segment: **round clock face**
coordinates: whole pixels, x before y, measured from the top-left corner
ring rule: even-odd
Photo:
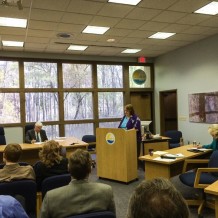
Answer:
[[[141,85],[144,84],[147,78],[146,74],[143,70],[139,69],[138,69],[134,71],[132,76],[133,80],[137,85]]]

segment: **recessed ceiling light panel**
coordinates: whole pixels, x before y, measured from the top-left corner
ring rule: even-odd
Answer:
[[[16,27],[25,28],[26,28],[27,24],[27,19],[22,19],[12,18],[4,17],[0,17],[0,26]]]
[[[15,47],[23,47],[24,43],[25,42],[13,41],[2,41],[3,46],[7,46],[10,47],[8,46]]]
[[[93,26],[87,26],[83,31],[83,33],[98,34],[103,34],[111,27],[107,27]]]
[[[177,33],[172,33],[162,32],[158,32],[154,34],[147,38],[160,39],[165,39],[170,37],[176,34]]]
[[[80,51],[84,51],[88,46],[74,45],[70,45],[68,48],[68,50],[73,50]]]
[[[132,5],[136,5],[142,0],[108,0],[108,2],[113,3],[125,4]]]
[[[195,11],[194,13],[198,13],[212,15],[216,15],[218,12],[218,2],[212,1],[214,2],[212,2],[201,8]]]
[[[142,50],[140,49],[127,49],[121,52],[122,53],[136,53]]]

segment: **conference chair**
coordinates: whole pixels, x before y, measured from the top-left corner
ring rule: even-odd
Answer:
[[[0,194],[3,195],[9,195],[14,197],[18,199],[16,196],[21,196],[25,199],[24,204],[25,205],[21,204],[24,206],[26,212],[30,218],[36,218],[36,199],[37,187],[35,181],[31,180],[15,180],[17,181],[5,182],[1,182],[0,185]]]
[[[40,211],[41,207],[42,201],[44,197],[47,192],[47,191],[60,187],[64,186],[69,184],[71,180],[71,175],[69,174],[61,174],[63,175],[58,175],[49,177],[43,180],[41,187],[41,192],[37,192],[37,211]]]
[[[88,147],[88,151],[92,156],[92,154],[96,154],[96,136],[94,135],[85,135],[81,138],[83,139],[81,140],[89,144]],[[95,168],[96,162],[93,158],[92,163],[93,168]]]
[[[165,132],[165,136],[170,138],[169,143],[169,148],[172,149],[170,148],[175,148],[180,146],[180,140],[182,137],[182,132],[180,131],[174,130],[170,130]]]
[[[183,172],[179,177],[182,183],[190,187],[196,188],[197,189],[201,189],[202,198],[198,199],[186,200],[188,205],[192,205],[199,206],[198,209],[198,216],[201,217],[203,208],[208,207],[214,209],[214,203],[210,202],[207,198],[207,196],[203,189],[207,187],[207,186],[218,180],[218,151],[214,151],[211,156],[209,160],[203,159],[186,159],[184,163],[183,170]],[[197,164],[198,167],[200,163],[201,164],[208,164],[208,168],[198,168],[198,169],[186,172],[186,170],[189,165],[190,164]]]
[[[6,145],[6,141],[4,128],[2,127],[0,127],[0,145]]]
[[[81,214],[69,216],[66,218],[116,218],[115,214],[113,212],[109,211],[102,211],[98,212],[92,212],[84,214]]]
[[[24,136],[24,143],[25,141],[25,136],[27,131],[35,128],[34,127],[35,124],[27,124],[25,125]]]

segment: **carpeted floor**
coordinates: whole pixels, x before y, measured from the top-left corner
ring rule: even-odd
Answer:
[[[138,180],[127,184],[122,183],[114,181],[103,179],[99,179],[96,172],[97,168],[93,168],[92,172],[90,176],[90,180],[92,181],[104,183],[112,186],[114,193],[115,202],[116,206],[116,210],[117,218],[125,218],[128,206],[129,199],[132,192],[135,188],[144,178],[144,171],[140,169],[138,171]],[[176,188],[182,192],[183,196],[190,199],[190,197],[196,198],[195,197],[200,194],[195,190],[182,184],[179,179],[178,177],[175,177],[171,179],[172,183],[176,186]],[[206,218],[215,218],[215,211],[210,209],[205,208],[203,211],[203,217]],[[191,207],[190,210],[190,218],[196,218],[198,217],[197,212],[197,207]]]

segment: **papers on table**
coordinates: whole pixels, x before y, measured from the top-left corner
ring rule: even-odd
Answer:
[[[160,157],[155,158],[152,160],[156,160],[166,162],[171,162],[176,160],[174,159],[165,159],[164,157],[164,159]]]
[[[67,137],[56,137],[55,141],[59,142],[63,142],[66,138]]]
[[[33,144],[38,144],[39,145],[44,143],[42,142],[36,142]]]
[[[62,140],[66,139],[66,137],[56,137],[57,140]]]
[[[169,152],[161,151],[156,151],[152,153],[155,154],[160,155],[167,154]]]
[[[171,154],[167,152],[163,151],[157,151],[153,153],[161,156],[159,157],[154,158],[154,160],[162,161],[166,162],[170,162],[175,161],[177,158],[181,158],[185,156],[181,153],[175,154]]]
[[[192,152],[197,152],[195,153],[199,152],[203,152],[208,150],[209,149],[201,148],[192,147],[192,148],[186,150]]]

